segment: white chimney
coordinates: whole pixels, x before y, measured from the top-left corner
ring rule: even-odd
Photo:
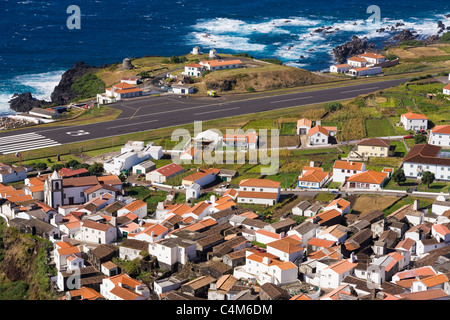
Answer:
[[[419,199],[416,199],[413,204],[413,209],[416,211],[418,211],[420,206],[420,202]]]
[[[271,261],[269,257],[263,257],[263,264],[269,265]]]
[[[155,236],[155,232],[153,231],[151,231],[151,237],[154,237]]]
[[[314,161],[310,161],[310,167],[314,167]]]
[[[210,201],[213,205],[216,201],[216,196],[215,195],[211,195],[210,200]]]

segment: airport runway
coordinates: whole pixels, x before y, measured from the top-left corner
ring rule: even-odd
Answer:
[[[71,143],[114,136],[143,131],[186,124],[191,124],[195,121],[203,121],[247,114],[256,113],[266,111],[354,98],[360,95],[369,93],[395,86],[409,79],[401,79],[375,82],[364,84],[343,86],[335,88],[317,90],[271,96],[264,96],[256,97],[250,95],[244,98],[231,99],[223,98],[180,98],[175,95],[165,95],[157,97],[146,97],[136,98],[111,105],[111,107],[122,110],[121,115],[115,120],[91,124],[71,126],[49,127],[32,127],[9,132],[0,133],[0,154],[7,154]]]

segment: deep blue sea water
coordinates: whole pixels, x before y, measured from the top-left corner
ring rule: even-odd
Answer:
[[[10,113],[8,101],[13,93],[31,91],[36,98],[47,99],[64,71],[78,61],[84,61],[91,65],[120,62],[126,57],[130,58],[148,55],[168,56],[186,54],[197,44],[206,53],[212,47],[223,53],[247,52],[257,57],[276,57],[288,64],[313,71],[327,69],[333,60],[331,48],[350,40],[352,35],[364,36],[381,45],[389,34],[374,32],[379,28],[399,22],[406,24],[402,28],[413,29],[426,36],[437,33],[437,21],[441,20],[446,26],[450,26],[450,19],[443,17],[450,12],[450,1],[422,0],[373,1],[353,0],[344,1],[330,0],[303,1],[289,0],[273,1],[269,0],[249,1],[226,0],[222,1],[188,0],[171,1],[151,0],[92,0],[35,1],[0,0],[0,114]],[[78,5],[81,11],[81,29],[70,30],[65,23],[70,15],[65,12],[70,5]],[[381,25],[366,21],[371,14],[366,11],[371,4],[380,7]],[[327,35],[312,33],[316,28],[329,26],[340,31]]]

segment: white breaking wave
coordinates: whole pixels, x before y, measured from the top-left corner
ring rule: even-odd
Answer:
[[[49,101],[54,88],[61,81],[61,77],[65,70],[59,70],[42,73],[19,75],[10,80],[5,82],[2,87],[2,91],[0,94],[0,114],[7,114],[12,112],[9,107],[8,101],[11,99],[14,93],[18,93],[31,92],[33,97],[40,100],[45,100]]]
[[[349,34],[370,40],[385,39],[393,35],[390,27],[399,24],[395,30],[409,29],[416,32],[423,37],[435,34],[439,31],[437,21],[441,20],[446,26],[450,26],[450,18],[445,17],[445,14],[437,14],[433,17],[424,19],[422,18],[396,19],[382,18],[378,24],[363,19],[347,20],[338,20],[333,17],[321,17],[315,16],[268,19],[256,22],[248,22],[237,19],[224,18],[202,19],[192,26],[195,31],[187,35],[188,43],[195,45],[240,51],[249,51],[260,52],[265,55],[272,55],[287,61],[298,60],[300,56],[307,58],[311,57],[316,53],[330,52],[335,46],[342,44],[332,40],[335,35],[344,35]],[[263,34],[290,35],[291,37],[284,37],[271,44],[265,43],[255,43],[255,39],[249,37]],[[321,32],[313,32],[319,28],[325,28],[331,33]],[[293,40],[292,36],[297,36],[297,40]],[[386,31],[379,31],[382,27]]]
[[[248,38],[243,37],[239,36],[221,35],[207,34],[198,32],[190,33],[192,44],[196,44],[208,47],[226,49],[241,51],[264,51],[267,45],[250,43]]]

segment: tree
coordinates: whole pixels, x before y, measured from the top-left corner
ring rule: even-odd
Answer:
[[[53,172],[54,171],[58,171],[62,169],[63,167],[64,169],[64,165],[60,163],[56,163],[54,164],[53,164],[51,168]]]
[[[339,102],[327,102],[329,103],[325,103],[323,106],[325,110],[326,111],[330,113],[334,112],[342,108],[344,106]]]
[[[414,140],[415,144],[417,144],[426,143],[427,141],[427,137],[424,135],[422,134],[418,134],[414,136]]]
[[[425,171],[423,174],[421,181],[422,184],[426,184],[429,189],[429,185],[435,180],[435,174],[429,171]]]
[[[75,169],[83,169],[81,168],[89,169],[90,165],[91,164],[84,163],[80,163],[76,165],[72,168]]]
[[[399,169],[393,172],[392,178],[397,184],[397,185],[406,181],[406,177],[403,169]]]
[[[103,173],[104,172],[104,168],[102,163],[93,162],[95,163],[90,166],[89,166],[88,170],[91,175],[99,175]]]
[[[74,168],[79,164],[81,163],[77,160],[74,159],[69,161],[65,164],[66,168]]]
[[[33,165],[34,169],[40,172],[41,172],[47,169],[48,165],[46,163],[40,162],[38,162]]]

